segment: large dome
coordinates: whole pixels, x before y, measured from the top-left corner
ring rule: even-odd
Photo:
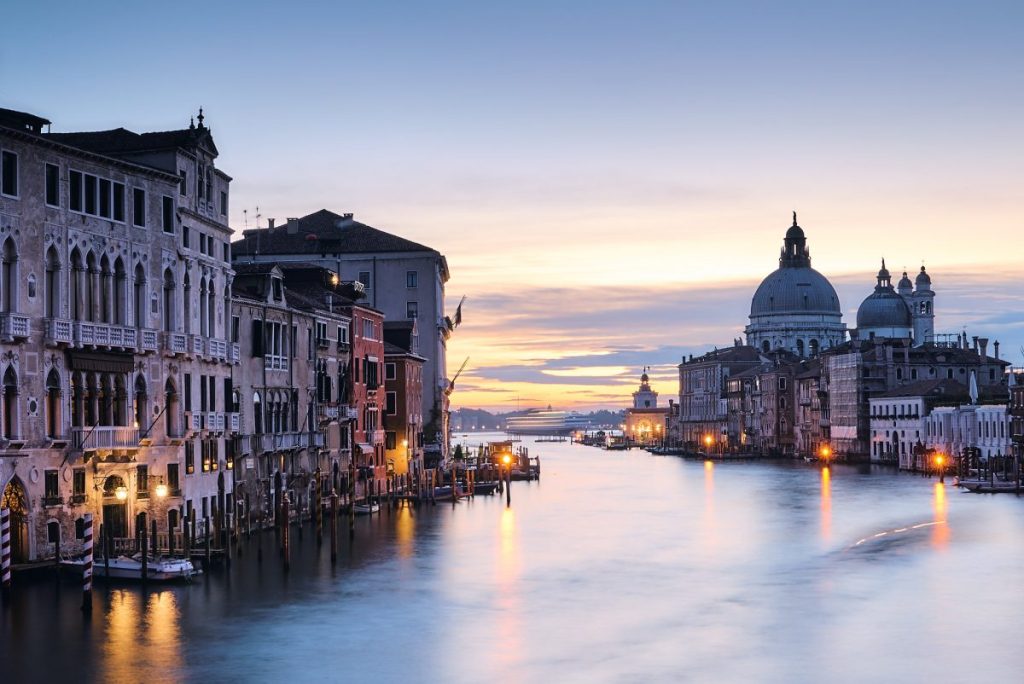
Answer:
[[[775,314],[814,314],[818,313],[841,314],[841,309],[837,294],[827,278],[811,267],[787,267],[779,268],[764,279],[754,294],[751,304],[751,316]]]
[[[792,226],[787,230],[779,259],[779,267],[762,281],[751,300],[750,323],[745,329],[748,344],[766,352],[778,349],[790,350],[800,356],[814,356],[820,351],[842,343],[847,338],[839,300],[833,287],[824,276],[812,268],[810,254],[805,233],[798,223],[794,212]]]

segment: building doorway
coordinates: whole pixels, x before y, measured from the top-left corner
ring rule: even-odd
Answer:
[[[105,502],[103,506],[103,517],[104,533],[111,538],[128,538],[127,511],[126,503],[118,500],[109,503]],[[104,499],[116,497],[119,489],[126,489],[123,479],[116,475],[110,475],[104,482]]]
[[[27,499],[25,493],[24,486],[18,478],[13,478],[6,486],[0,499],[0,508],[7,508],[10,512],[10,524],[12,564],[26,563],[29,558],[28,515]]]

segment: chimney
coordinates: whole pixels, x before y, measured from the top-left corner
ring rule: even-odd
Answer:
[[[341,217],[345,220],[353,220],[354,214],[352,213],[344,213]]]
[[[287,218],[287,234],[297,234],[299,225],[299,221],[298,218]]]
[[[983,361],[987,358],[987,350],[989,339],[987,338],[978,338],[978,341],[980,349],[980,354]]]
[[[995,360],[999,361],[999,351],[1000,343],[997,339],[993,344],[994,350],[994,356]]]
[[[275,226],[275,218],[268,218],[268,229],[273,229]]]
[[[979,337],[977,336],[972,336],[972,341],[973,345],[972,347],[973,351],[977,352],[978,350]]]

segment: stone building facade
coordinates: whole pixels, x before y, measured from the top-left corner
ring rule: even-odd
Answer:
[[[443,254],[432,248],[377,229],[355,220],[351,213],[339,214],[324,209],[300,218],[289,218],[285,224],[245,232],[243,238],[233,244],[234,252],[249,261],[287,264],[291,262],[314,263],[336,272],[343,281],[358,281],[364,285],[367,306],[379,311],[390,321],[416,320],[419,335],[418,352],[425,360],[422,406],[426,449],[438,449],[447,456],[448,412],[447,341],[459,322],[457,313],[453,322],[445,314],[445,286],[449,278],[447,261]]]
[[[384,404],[385,456],[389,471],[398,476],[423,472],[424,457],[422,402],[423,374],[425,359],[416,353],[411,337],[406,337],[404,341],[392,331],[385,331],[386,338],[384,346],[384,379],[385,399]]]
[[[0,453],[0,484],[4,500],[16,513],[19,560],[32,560],[77,547],[81,516],[90,511],[112,537],[131,537],[142,522],[155,519],[161,535],[178,528],[187,512],[215,517],[218,510],[231,510],[230,420],[222,388],[229,382],[235,349],[226,341],[225,318],[233,274],[229,261],[227,208],[230,178],[216,169],[217,150],[202,118],[185,130],[138,134],[124,129],[83,133],[44,134],[45,118],[0,109],[0,248],[3,256],[0,277],[0,357],[3,368],[3,449]],[[207,388],[199,420],[183,408],[203,384]]]

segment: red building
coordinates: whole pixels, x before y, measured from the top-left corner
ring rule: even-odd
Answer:
[[[402,475],[409,472],[421,471],[423,467],[423,430],[422,403],[424,358],[409,348],[385,341],[385,409],[384,414],[386,457],[395,474]]]

